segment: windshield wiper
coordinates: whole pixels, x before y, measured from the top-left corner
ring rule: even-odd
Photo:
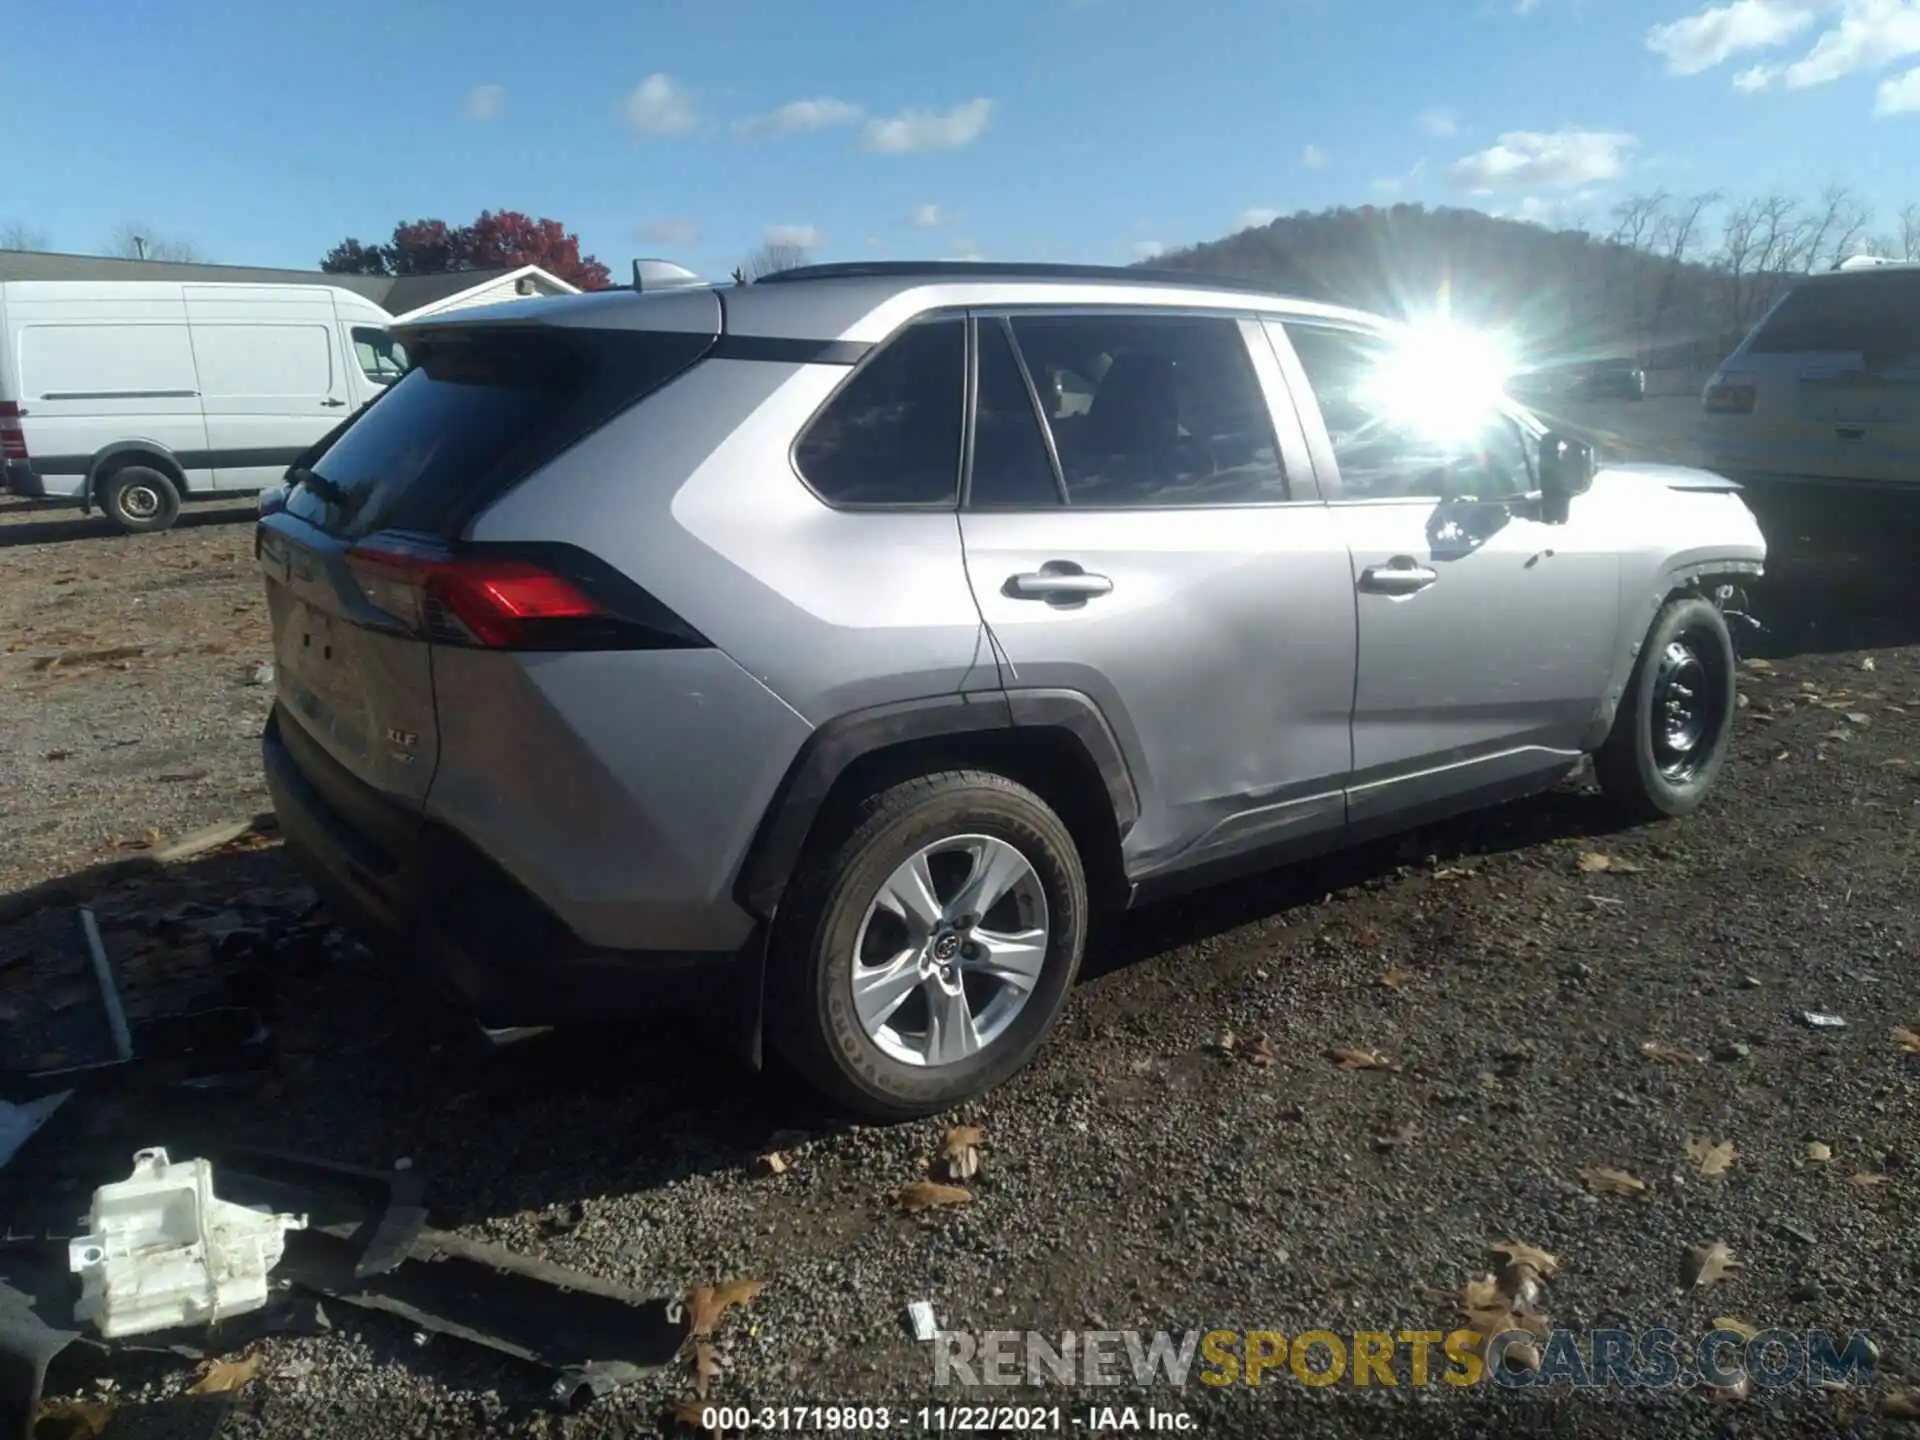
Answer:
[[[350,508],[352,495],[341,486],[303,465],[296,464],[287,470],[285,479],[290,491],[303,487],[311,491],[324,503],[342,510]]]

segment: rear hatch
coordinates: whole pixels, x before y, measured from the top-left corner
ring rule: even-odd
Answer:
[[[718,332],[719,308],[713,300],[711,330],[659,331],[476,321],[419,327],[402,336],[412,358],[408,373],[290,469],[284,489],[264,498],[255,551],[264,574],[275,652],[281,727],[299,726],[287,747],[297,756],[315,745],[346,774],[417,812],[431,784],[439,752],[432,670],[437,645],[543,650],[592,643],[609,621],[592,596],[601,577],[567,578],[568,565],[462,544],[460,537],[477,514],[527,475],[701,359]],[[318,757],[301,767],[322,791],[342,789],[344,778]],[[326,795],[349,818],[356,808],[346,796]],[[681,299],[675,321],[701,312]]]
[[[1752,430],[1749,442],[1762,468],[1791,474],[1874,481],[1912,480],[1920,460],[1920,270],[1860,271],[1804,282],[1780,301],[1725,369],[1724,380],[1752,386],[1750,401],[1741,390],[1733,392],[1751,406],[1742,423],[1722,430]]]

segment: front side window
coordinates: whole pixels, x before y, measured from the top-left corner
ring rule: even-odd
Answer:
[[[795,462],[808,484],[829,504],[853,506],[936,506],[957,504],[965,385],[965,322],[955,318],[918,322],[888,342],[863,365],[806,428],[795,447]]]
[[[405,372],[408,362],[405,347],[386,330],[373,327],[354,326],[350,332],[357,363],[368,379],[383,385],[390,384]]]
[[[1412,498],[1499,500],[1521,497],[1533,488],[1526,435],[1510,417],[1492,409],[1481,415],[1448,416],[1444,427],[1432,424],[1431,406],[1409,405],[1403,413],[1379,382],[1393,364],[1393,343],[1390,337],[1336,327],[1293,322],[1284,327],[1309,381],[1330,438],[1345,500]]]
[[[1279,502],[1290,498],[1271,416],[1237,320],[1230,317],[1112,315],[1018,316],[1011,327],[1046,413],[1072,506],[1180,508]]]

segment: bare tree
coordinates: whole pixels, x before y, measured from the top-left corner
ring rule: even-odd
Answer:
[[[1654,339],[1665,342],[1667,324],[1676,299],[1682,272],[1692,261],[1699,242],[1702,220],[1709,209],[1721,202],[1719,191],[1707,191],[1688,197],[1660,216],[1655,228],[1654,244],[1668,262],[1661,278],[1650,328]]]
[[[1899,221],[1899,234],[1897,240],[1897,255],[1905,260],[1920,260],[1920,204],[1910,203],[1901,210]]]
[[[1760,237],[1763,225],[1758,202],[1748,199],[1730,207],[1723,219],[1720,248],[1714,260],[1724,279],[1726,302],[1724,313],[1732,329],[1741,329],[1749,308],[1752,279],[1761,247]]]
[[[1830,268],[1854,253],[1872,221],[1872,210],[1847,185],[1835,183],[1823,190],[1817,216],[1807,222],[1805,266],[1809,271]]]
[[[198,264],[203,258],[201,252],[189,241],[157,234],[152,227],[136,221],[127,221],[116,227],[109,239],[104,253],[114,258],[157,260]]]
[[[44,230],[16,221],[0,226],[0,250],[23,251],[47,251],[50,246],[50,239]]]
[[[1632,250],[1653,249],[1671,197],[1662,190],[1629,197],[1614,207],[1611,213],[1617,223],[1610,237],[1614,243]]]
[[[788,241],[769,241],[756,249],[734,272],[735,279],[741,283],[747,283],[781,271],[798,268],[808,263],[811,254],[804,246]]]

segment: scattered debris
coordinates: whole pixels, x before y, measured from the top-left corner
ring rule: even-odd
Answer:
[[[928,1181],[915,1181],[900,1187],[890,1195],[891,1203],[904,1212],[915,1213],[929,1209],[969,1204],[974,1200],[973,1193],[964,1187]]]
[[[1752,1383],[1750,1374],[1743,1370],[1733,1382],[1725,1386],[1708,1385],[1703,1388],[1703,1392],[1710,1403],[1721,1404],[1736,1402],[1750,1398]]]
[[[155,851],[154,857],[159,863],[170,864],[194,858],[257,833],[274,831],[278,822],[271,812],[264,812],[251,817],[221,822],[192,832]]]
[[[1360,929],[1355,938],[1355,943],[1363,948],[1374,948],[1378,946],[1380,938],[1377,930],[1370,926]]]
[[[1683,1263],[1682,1274],[1684,1283],[1691,1288],[1727,1281],[1742,1264],[1724,1242],[1717,1240],[1708,1245],[1690,1248]]]
[[[258,1353],[235,1360],[216,1360],[210,1363],[202,1375],[186,1393],[193,1395],[215,1394],[240,1389],[256,1377],[262,1367],[263,1359]]]
[[[1847,712],[1845,717],[1848,722],[1858,727],[1865,727],[1870,726],[1872,722],[1869,713],[1857,712]]]
[[[775,1176],[786,1173],[792,1168],[790,1162],[778,1150],[758,1156],[755,1169],[762,1175]]]
[[[1770,676],[1776,673],[1774,665],[1766,659],[1755,658],[1742,661],[1742,667],[1753,675]]]
[[[1583,873],[1619,873],[1626,874],[1641,873],[1644,868],[1637,863],[1623,858],[1600,852],[1581,852],[1577,860],[1577,867]]]
[[[1908,1026],[1895,1026],[1892,1031],[1893,1038],[1900,1043],[1906,1053],[1920,1055],[1920,1031]]]
[[[1760,1332],[1756,1327],[1736,1318],[1725,1316],[1716,1316],[1711,1319],[1710,1323],[1714,1331],[1724,1331],[1739,1335],[1743,1341],[1750,1342],[1756,1338]]]
[[[1734,1141],[1728,1140],[1716,1144],[1699,1137],[1689,1139],[1686,1149],[1688,1156],[1695,1164],[1700,1174],[1706,1176],[1719,1176],[1725,1174],[1737,1158],[1738,1154]]]
[[[980,1126],[955,1126],[943,1136],[940,1158],[945,1175],[952,1181],[965,1181],[973,1178],[979,1171],[980,1163],[978,1149],[985,1141],[985,1132]]]
[[[1595,1194],[1630,1195],[1644,1193],[1647,1189],[1646,1184],[1627,1171],[1605,1167],[1591,1167],[1580,1170],[1581,1178]]]
[[[1277,1063],[1278,1055],[1265,1036],[1251,1038],[1241,1037],[1230,1031],[1225,1031],[1221,1037],[1220,1048],[1228,1054],[1241,1056],[1256,1066],[1270,1066]]]
[[[1832,1157],[1832,1150],[1826,1143],[1817,1142],[1806,1142],[1805,1153],[1808,1161],[1816,1163],[1825,1163],[1830,1161]]]
[[[1330,1050],[1329,1055],[1341,1069],[1362,1070],[1379,1070],[1400,1074],[1402,1067],[1381,1053],[1366,1049],[1342,1047]]]
[[[1857,1188],[1865,1189],[1889,1183],[1892,1177],[1887,1174],[1861,1171],[1850,1175],[1847,1183]]]
[[[1843,1017],[1835,1014],[1820,1012],[1806,1011],[1801,1013],[1802,1021],[1811,1028],[1822,1029],[1833,1029],[1846,1028],[1847,1023]]]
[[[212,1322],[258,1309],[267,1302],[267,1275],[283,1256],[286,1231],[306,1228],[306,1216],[266,1214],[213,1196],[213,1166],[203,1159],[171,1163],[164,1148],[137,1152],[129,1179],[97,1188],[87,1219],[88,1233],[69,1242],[69,1268],[82,1277],[82,1294],[75,1306],[76,1320],[92,1323],[103,1337],[118,1338],[195,1322]]]
[[[1412,978],[1408,973],[1397,968],[1391,968],[1376,979],[1376,984],[1395,993],[1402,993],[1407,982]]]
[[[147,654],[150,647],[143,645],[125,645],[91,650],[72,650],[36,657],[32,663],[33,671],[43,673],[59,668],[71,668],[82,665],[97,664],[110,664],[142,657]]]
[[[938,1323],[930,1301],[922,1299],[911,1302],[905,1310],[911,1332],[916,1340],[930,1343],[938,1335]]]
[[[1639,1053],[1652,1063],[1672,1065],[1704,1063],[1704,1058],[1696,1053],[1678,1048],[1658,1040],[1647,1040],[1639,1046]]]
[[[247,683],[252,686],[263,687],[274,685],[276,676],[276,667],[272,661],[257,664],[249,674]]]
[[[1861,658],[1859,668],[1865,672],[1873,672],[1878,668],[1874,656],[1868,655]]]
[[[1372,1142],[1372,1147],[1377,1153],[1386,1154],[1407,1146],[1416,1136],[1415,1128],[1409,1123],[1401,1126],[1393,1132],[1376,1136]]]

